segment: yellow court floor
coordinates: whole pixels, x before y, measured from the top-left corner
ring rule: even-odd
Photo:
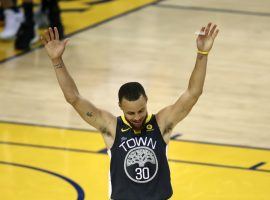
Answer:
[[[0,124],[0,189],[1,199],[56,199],[97,199],[99,200],[108,199],[108,181],[109,159],[101,135],[95,131],[79,130],[71,130],[62,128],[2,122]],[[216,199],[245,200],[250,199],[265,200],[269,199],[270,193],[268,188],[270,183],[270,149],[249,148],[245,147],[211,144],[177,140],[173,139],[169,145],[169,153],[168,157],[171,170],[173,188],[174,190],[173,200],[183,199],[188,200],[194,199],[207,200]]]

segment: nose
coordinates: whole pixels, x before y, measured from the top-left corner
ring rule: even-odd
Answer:
[[[136,114],[134,119],[135,121],[139,121],[140,119],[140,115],[138,114]]]

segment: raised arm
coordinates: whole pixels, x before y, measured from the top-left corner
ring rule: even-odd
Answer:
[[[191,110],[194,105],[198,100],[203,91],[203,87],[205,79],[206,73],[208,54],[212,47],[215,39],[219,31],[218,28],[216,31],[216,25],[212,26],[210,22],[206,28],[202,27],[199,35],[198,36],[196,41],[198,50],[195,66],[191,75],[189,82],[188,87],[184,92],[178,99],[174,104],[164,108],[158,112],[156,116],[158,124],[163,135],[164,139],[168,144],[172,130],[175,126],[178,123],[187,116],[187,115]]]
[[[64,95],[67,102],[71,104],[83,119],[92,126],[99,130],[102,134],[107,148],[110,148],[112,145],[114,140],[116,127],[116,117],[106,111],[97,108],[90,102],[85,99],[80,95],[76,85],[73,79],[70,75],[63,61],[62,56],[66,47],[68,40],[60,41],[58,32],[57,28],[49,28],[41,38],[41,40],[44,45],[48,55],[51,60],[54,67],[58,82],[62,90]]]

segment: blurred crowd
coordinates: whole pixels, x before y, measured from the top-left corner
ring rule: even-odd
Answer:
[[[39,7],[34,12],[34,5],[33,0],[23,0],[22,4],[19,8],[17,0],[0,0],[0,25],[4,27],[1,33],[0,31],[0,40],[14,40],[14,48],[18,50],[26,50],[30,49],[31,45],[39,40],[37,31],[39,28],[56,27],[58,28],[59,34],[61,39],[64,38],[64,28],[61,19],[61,12],[59,7],[58,0],[41,0]]]

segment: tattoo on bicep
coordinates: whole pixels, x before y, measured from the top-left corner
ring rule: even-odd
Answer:
[[[88,112],[85,114],[89,117],[93,117],[93,113],[92,112]]]
[[[100,130],[103,135],[107,136],[111,136],[111,134],[109,130],[108,129],[104,127],[100,127]]]

